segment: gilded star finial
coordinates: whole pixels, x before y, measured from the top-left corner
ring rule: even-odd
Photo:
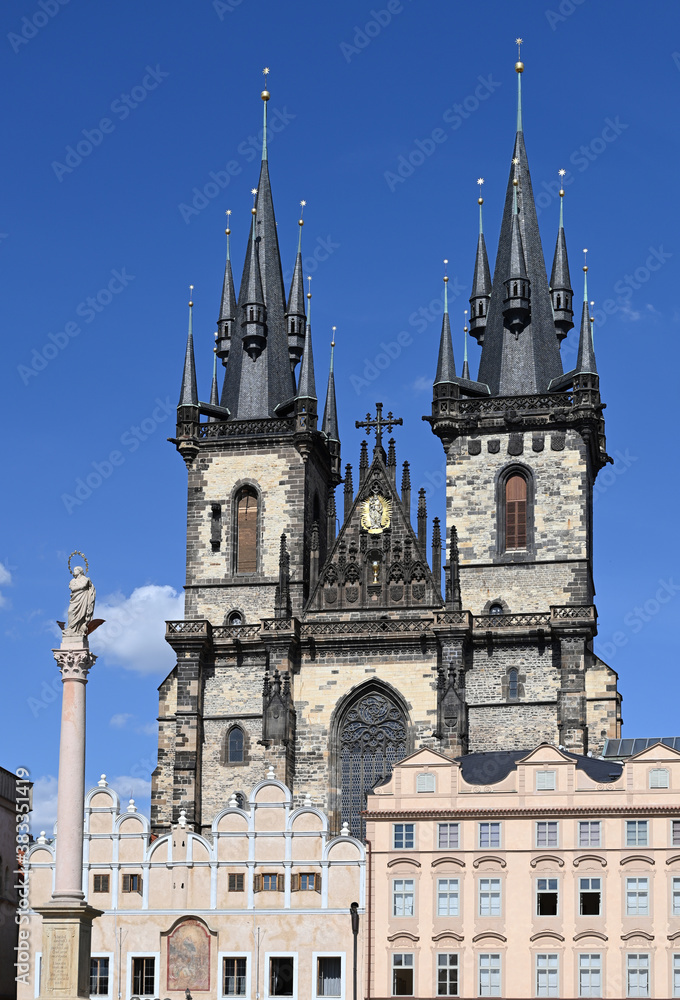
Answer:
[[[519,37],[514,41],[517,45],[518,49],[518,55],[516,64],[515,68],[517,73],[522,73],[524,68],[524,64],[521,60],[521,46],[523,43],[523,39]]]
[[[481,178],[481,177],[477,179],[477,184],[480,185],[480,188],[484,183],[484,178]]]
[[[583,251],[584,257],[584,263],[583,268],[584,272],[587,272],[588,268],[587,263],[587,257],[588,249],[584,247]]]
[[[516,167],[520,162],[519,158],[515,157],[512,160],[512,162]]]
[[[257,188],[253,188],[250,193],[254,196],[257,195]]]
[[[558,173],[560,177],[564,177],[566,174],[566,170],[563,168],[561,168],[558,172]]]
[[[269,67],[265,67],[262,72],[264,73],[262,74],[266,76],[268,75],[270,71]]]

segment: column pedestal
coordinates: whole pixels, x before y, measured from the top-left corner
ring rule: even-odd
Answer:
[[[40,1000],[89,1000],[91,941],[92,921],[104,912],[83,903],[74,903],[70,905],[53,901],[36,910],[42,916],[42,965],[40,991]]]

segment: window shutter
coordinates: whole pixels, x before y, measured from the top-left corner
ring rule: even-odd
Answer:
[[[142,893],[142,889],[143,883],[142,875],[141,874],[137,876],[136,877],[136,889],[140,894]]]
[[[505,549],[511,549],[526,548],[527,537],[526,532],[527,510],[526,502],[527,486],[526,481],[522,475],[511,475],[507,481],[505,490],[506,524],[506,530]]]
[[[131,892],[131,876],[128,874],[124,874],[122,878],[122,892]]]
[[[314,873],[314,887],[316,892],[321,892],[321,875],[318,873]]]
[[[256,874],[254,877],[254,884],[253,886],[254,892],[261,892],[263,888],[263,876],[260,874]]]
[[[285,876],[279,873],[276,877],[277,892],[285,892]]]
[[[291,874],[291,891],[300,891],[300,875],[295,873]]]
[[[243,874],[229,874],[228,879],[228,891],[233,892],[244,892],[244,878]]]
[[[251,490],[240,494],[237,504],[237,573],[254,573],[257,569],[257,540],[258,500]]]

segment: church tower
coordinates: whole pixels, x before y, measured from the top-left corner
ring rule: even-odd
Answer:
[[[572,297],[561,201],[560,221],[550,285],[547,279],[522,125],[521,81],[524,65],[516,62],[518,89],[517,127],[493,279],[490,274],[481,221],[472,287],[470,333],[482,347],[477,381],[456,377],[449,332],[444,330],[429,422],[445,448],[447,463],[447,538],[460,587],[460,611],[451,604],[450,620],[465,629],[465,668],[459,679],[461,701],[465,703],[467,750],[516,749],[543,739],[579,753],[600,752],[605,738],[618,735],[621,714],[615,674],[591,650],[597,626],[592,560],[593,486],[599,470],[610,460],[605,449],[604,424],[585,281],[578,356],[575,368],[563,374],[559,344],[573,325]]]
[[[452,757],[476,750],[530,749],[542,740],[579,752],[600,751],[605,738],[619,736],[620,713],[615,674],[591,652],[597,625],[592,570],[592,488],[598,471],[608,460],[586,291],[576,368],[563,374],[559,344],[572,325],[573,304],[562,213],[550,286],[543,258],[521,121],[521,104],[493,281],[480,217],[470,310],[470,333],[483,345],[479,373],[473,380],[467,359],[457,375],[446,292],[430,422],[447,455],[447,525],[444,539],[438,518],[428,521],[425,490],[412,501],[409,462],[404,462],[399,483],[395,438],[403,419],[377,407],[355,426],[365,431],[356,472],[348,464],[342,474],[334,368],[335,330],[321,422],[314,367],[310,291],[304,288],[300,229],[291,287],[285,297],[268,164],[265,89],[262,157],[238,297],[232,275],[230,223],[215,350],[225,370],[220,394],[215,372],[207,403],[199,401],[191,305],[174,444],[188,467],[186,619],[167,623],[166,637],[176,654],[176,665],[160,687],[158,766],[153,774],[152,821],[155,833],[167,832],[182,814],[190,828],[204,832],[229,799],[253,787],[269,768],[291,788],[296,804],[309,798],[329,814],[335,832],[345,823],[360,837],[367,792],[390,775],[394,764],[423,745]],[[335,487],[343,482],[343,504],[336,508]]]

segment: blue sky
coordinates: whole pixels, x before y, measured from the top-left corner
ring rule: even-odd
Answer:
[[[493,258],[514,136],[516,35],[524,37],[524,127],[546,256],[551,259],[558,219],[557,170],[568,169],[565,223],[574,283],[580,288],[581,247],[589,247],[589,289],[597,304],[595,336],[612,467],[599,480],[595,506],[595,568],[600,629],[596,648],[620,674],[626,736],[678,734],[674,631],[680,600],[677,542],[676,383],[680,326],[679,157],[680,25],[676,6],[591,1],[452,4],[442,0],[287,4],[254,0],[88,4],[79,0],[5,0],[0,17],[0,71],[5,97],[0,231],[3,289],[5,435],[0,586],[5,699],[0,764],[29,767],[36,784],[37,828],[54,820],[60,693],[51,648],[67,602],[67,555],[76,548],[86,553],[109,637],[101,630],[88,690],[87,780],[92,785],[102,771],[145,806],[155,757],[156,687],[173,661],[163,641],[163,619],[180,615],[184,562],[186,471],[171,444],[185,340],[188,284],[195,284],[195,331],[201,395],[207,398],[224,256],[224,211],[231,208],[235,273],[240,274],[257,174],[263,65],[270,66],[270,168],[285,272],[293,269],[299,201],[305,198],[304,269],[313,275],[316,381],[325,385],[331,326],[337,325],[336,371],[344,462],[357,462],[360,437],[353,424],[379,399],[406,421],[396,433],[398,460],[410,459],[414,487],[427,486],[430,515],[444,516],[443,451],[420,417],[429,410],[441,317],[442,259],[448,257],[455,352],[462,362],[462,327],[475,257],[477,177],[484,176],[486,242]],[[470,340],[470,364],[475,373],[479,348]]]

